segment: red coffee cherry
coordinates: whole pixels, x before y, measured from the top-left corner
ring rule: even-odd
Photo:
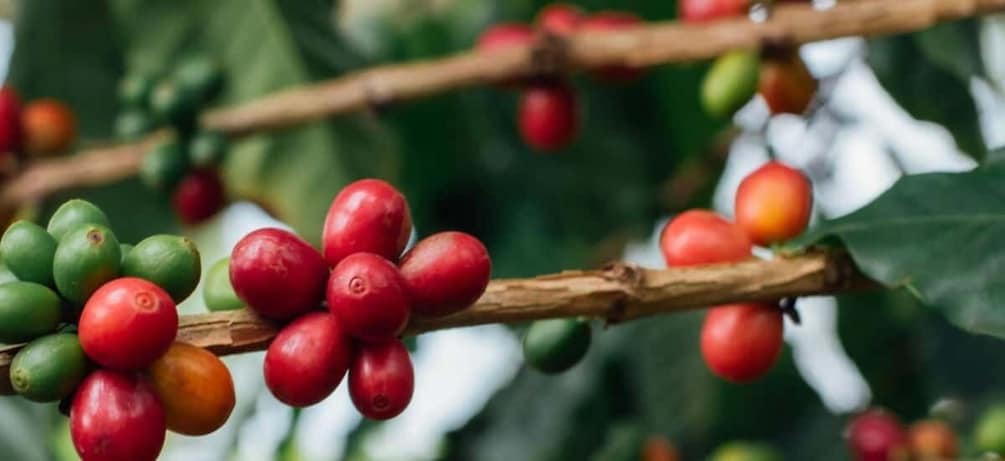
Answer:
[[[516,46],[530,44],[534,39],[534,30],[529,26],[525,24],[515,23],[499,23],[491,26],[481,33],[477,41],[476,48],[479,51],[490,51],[510,46]]]
[[[103,370],[97,370],[90,374],[79,387],[70,409],[70,431],[73,444],[82,461],[154,461],[161,451],[166,434],[165,413],[151,387],[137,375]]]
[[[69,149],[75,141],[77,128],[76,117],[70,108],[61,102],[53,99],[42,99],[27,104],[22,111],[22,129],[24,146],[26,151],[32,154],[45,155],[63,152]]]
[[[342,323],[343,329],[356,339],[367,341],[383,341],[394,338],[401,334],[407,325],[410,313],[410,305],[405,286],[405,282],[398,268],[380,256],[370,253],[357,253],[344,259],[332,270],[327,289],[327,300],[329,309]]]
[[[123,277],[105,283],[90,296],[81,313],[79,323],[79,340],[86,354],[97,363],[105,367],[118,370],[143,370],[167,351],[176,336],[178,327],[178,313],[174,302],[168,293],[156,285],[146,280],[133,277]]]
[[[751,257],[752,245],[745,233],[737,226],[711,211],[703,210],[689,210],[669,221],[661,233],[660,242],[662,253],[668,266],[675,267],[700,265],[743,261]]]
[[[364,417],[376,420],[385,420],[398,416],[408,405],[414,392],[414,382],[413,367],[406,348],[398,339],[385,342],[359,344],[353,359],[349,373],[349,392],[354,405]]]
[[[748,0],[681,0],[678,5],[680,19],[685,22],[695,23],[706,22],[718,19],[746,15],[748,8]]]
[[[0,89],[0,155],[20,151],[22,144],[21,105],[19,96],[15,90],[9,86],[5,86]]]
[[[575,95],[569,86],[564,84],[554,85],[536,86],[526,90],[521,98],[518,116],[518,122],[521,136],[526,143],[533,148],[543,152],[552,152],[566,147],[577,133],[579,124],[578,106]]]
[[[360,252],[374,253],[391,261],[397,261],[407,243],[412,227],[411,214],[405,197],[396,189],[386,182],[376,179],[363,179],[350,184],[341,190],[330,206],[324,225],[323,240],[323,255],[329,266],[333,267],[349,255]]]
[[[855,416],[846,429],[846,435],[850,452],[856,461],[907,461],[910,457],[908,448],[909,444],[906,434],[897,417],[882,409],[872,409]]]
[[[261,315],[278,320],[291,319],[318,307],[323,299],[329,270],[317,250],[295,235],[287,231],[275,228],[267,228],[253,231],[240,240],[232,250],[229,271],[231,284],[238,297]]]
[[[765,55],[761,67],[759,85],[759,92],[767,104],[772,114],[779,114],[786,113],[800,115],[806,111],[812,102],[818,87],[818,82],[812,75],[799,55],[798,49],[788,49]]]
[[[546,6],[539,11],[535,23],[537,27],[549,33],[559,36],[564,36],[575,32],[585,17],[583,10],[573,5],[564,3],[553,3]]]
[[[222,209],[225,203],[225,196],[224,187],[217,171],[210,169],[190,171],[176,186],[172,198],[172,203],[175,213],[183,223],[190,225],[197,224],[213,216]]]
[[[270,345],[266,353],[264,365],[265,382],[272,393],[278,400],[290,406],[303,407],[315,404],[323,400],[335,390],[343,378],[350,364],[353,345],[349,336],[344,331],[339,321],[331,314],[324,312],[315,312],[299,318],[283,328]]]
[[[425,316],[442,316],[462,310],[475,302],[484,292],[490,279],[491,269],[491,261],[485,246],[476,238],[463,232],[442,232],[423,239],[404,256],[401,262],[400,270],[412,302],[412,312]]]
[[[908,431],[908,437],[910,444],[910,450],[915,460],[920,461],[941,461],[958,459],[959,454],[957,436],[950,426],[943,421],[931,419],[917,422],[911,425]]]
[[[741,227],[755,244],[765,246],[790,239],[799,235],[806,229],[810,219],[813,205],[812,186],[809,180],[799,171],[774,161],[764,165],[743,179],[738,188],[735,200],[736,224]]]
[[[629,12],[614,11],[598,12],[586,18],[580,25],[580,30],[585,31],[599,32],[629,29],[639,24],[643,21],[637,16]],[[640,69],[617,65],[599,69],[592,71],[593,76],[599,80],[615,82],[625,82],[637,79],[645,72]]]
[[[752,381],[767,373],[776,361],[781,350],[783,328],[782,311],[776,306],[768,304],[747,303],[718,306],[711,308],[706,315],[701,332],[701,349],[703,358],[711,371],[718,376],[730,382],[743,383]]]

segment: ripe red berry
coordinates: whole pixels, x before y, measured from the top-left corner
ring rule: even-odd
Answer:
[[[668,266],[673,267],[700,265],[743,261],[751,257],[752,246],[749,239],[739,227],[711,211],[703,210],[689,210],[679,215],[667,223],[661,234],[660,243],[664,258]]]
[[[330,311],[342,322],[343,327],[352,337],[366,341],[382,341],[394,338],[402,333],[407,324],[410,313],[410,305],[403,278],[397,267],[381,257],[371,253],[358,253],[345,258],[332,270],[327,289],[327,300]]]
[[[362,415],[370,419],[383,420],[395,417],[407,407],[413,394],[414,386],[413,367],[406,348],[399,340],[392,340],[388,342],[360,344],[353,358],[349,374],[349,392],[354,405]]]
[[[82,461],[154,461],[160,453],[166,434],[165,413],[151,387],[137,375],[120,373],[106,370],[97,370],[89,375],[80,386],[73,400],[70,412],[70,431],[73,444]]]
[[[20,150],[22,145],[21,106],[20,99],[14,89],[8,86],[5,86],[0,89],[0,155],[12,153]]]
[[[517,23],[499,23],[491,26],[481,33],[477,41],[476,48],[479,51],[489,51],[498,49],[503,47],[525,45],[534,41],[534,30],[528,25]]]
[[[287,231],[274,228],[267,228],[253,231],[240,240],[232,251],[229,271],[231,284],[238,297],[263,316],[279,320],[291,319],[318,307],[323,299],[329,270],[317,250],[295,235]]]
[[[546,6],[539,11],[535,23],[541,29],[549,33],[560,36],[568,35],[576,31],[584,18],[584,14],[582,10],[574,5],[563,3],[553,3]]]
[[[590,32],[601,32],[628,29],[640,24],[642,20],[637,16],[629,12],[613,11],[595,13],[584,20],[580,25],[580,30]],[[591,73],[600,80],[616,82],[624,82],[637,79],[643,74],[644,70],[620,65],[599,68]]]
[[[491,261],[485,246],[476,238],[463,232],[442,232],[426,238],[417,243],[401,260],[400,270],[412,302],[412,310],[419,315],[430,316],[441,316],[456,312],[473,304],[485,290],[490,278],[491,270]]]
[[[396,189],[386,182],[376,179],[363,179],[350,184],[341,190],[330,206],[324,225],[323,240],[323,255],[329,266],[333,267],[349,255],[360,252],[367,252],[379,255],[391,261],[397,261],[407,243],[412,227],[411,214],[405,197]]]
[[[747,13],[748,7],[748,0],[681,0],[679,3],[679,16],[682,21],[694,23],[710,21],[723,18],[741,16]]]
[[[540,151],[549,152],[561,149],[567,146],[578,132],[579,120],[578,106],[575,94],[566,84],[555,85],[537,86],[527,89],[523,94],[520,103],[518,119],[521,136],[528,145]]]
[[[766,164],[744,178],[738,187],[735,202],[736,223],[750,238],[755,244],[765,246],[790,239],[799,235],[804,231],[810,220],[813,202],[811,183],[801,172],[775,161]]]
[[[730,382],[741,383],[752,381],[765,374],[775,363],[781,350],[783,329],[782,312],[777,306],[765,304],[748,303],[718,306],[711,308],[706,315],[701,332],[701,347],[702,355],[707,365],[714,374]]]
[[[61,102],[53,99],[42,99],[27,104],[22,111],[22,131],[25,150],[29,153],[43,155],[63,152],[71,147],[76,137],[76,118],[71,109]]]
[[[915,460],[920,461],[940,461],[958,459],[958,445],[956,433],[944,422],[935,419],[920,421],[911,425],[908,431],[908,437],[910,445],[910,450]]]
[[[799,115],[804,113],[809,107],[817,91],[818,83],[809,71],[798,53],[797,49],[779,51],[765,56],[762,62],[759,84],[759,92],[767,104],[772,114],[779,114],[786,113]]]
[[[331,394],[342,380],[350,364],[353,346],[350,338],[344,331],[339,321],[331,313],[315,312],[299,318],[283,328],[270,345],[265,356],[264,369],[265,382],[272,393],[279,401],[291,406],[302,407],[316,404]]]
[[[190,225],[199,223],[215,215],[225,205],[225,196],[224,187],[217,171],[209,169],[191,171],[180,181],[173,192],[172,203],[175,212],[182,222]]]
[[[882,409],[871,409],[856,416],[850,423],[846,430],[849,448],[856,461],[906,461],[909,457],[908,441],[907,436],[898,419],[893,415]]]
[[[87,301],[81,313],[79,323],[79,337],[81,345],[88,357],[104,367],[119,370],[140,370],[145,368],[167,351],[176,336],[178,327],[178,313],[174,302],[168,293],[156,285],[146,280],[133,277],[123,277],[106,283],[96,290]]]

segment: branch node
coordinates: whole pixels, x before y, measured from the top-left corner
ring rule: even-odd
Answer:
[[[568,44],[564,38],[551,33],[546,32],[538,37],[531,50],[531,77],[535,79],[548,79],[562,73],[562,71],[568,67],[569,60],[568,55]]]

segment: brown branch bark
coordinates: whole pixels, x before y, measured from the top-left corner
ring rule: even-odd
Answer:
[[[804,4],[786,4],[779,6],[768,21],[756,23],[744,18],[729,19],[707,24],[693,25],[670,22],[650,23],[629,31],[584,34],[565,40],[543,35],[533,46],[512,48],[491,54],[467,52],[440,59],[376,67],[322,83],[285,90],[238,105],[206,112],[201,118],[201,126],[236,136],[250,133],[279,129],[301,123],[390,103],[411,100],[461,88],[490,84],[523,76],[565,72],[614,65],[642,68],[663,64],[714,57],[732,49],[758,47],[765,43],[803,43],[849,36],[875,36],[921,30],[941,22],[1005,10],[1005,0],[843,0],[829,10],[817,11]],[[91,149],[75,156],[33,164],[0,188],[0,209],[10,209],[60,190],[112,182],[131,176],[138,168],[147,141],[104,149]]]
[[[874,287],[874,283],[860,274],[844,253],[814,253],[768,261],[757,260],[744,263],[664,270],[646,269],[622,263],[614,264],[604,269],[588,271],[570,271],[527,279],[504,279],[492,281],[479,301],[467,310],[441,318],[413,318],[404,334],[413,335],[443,329],[498,323],[517,323],[550,318],[589,317],[617,323],[657,314],[670,313],[741,301],[774,300],[784,297],[837,293]],[[248,309],[235,311],[185,316],[181,318],[178,339],[224,355],[265,349],[276,333],[278,326],[261,318]],[[10,362],[20,345],[0,347],[0,376],[6,376]]]

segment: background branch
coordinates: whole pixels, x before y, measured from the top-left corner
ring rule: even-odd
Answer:
[[[846,254],[838,252],[810,254],[768,261],[758,260],[734,264],[660,270],[648,269],[617,262],[604,269],[589,271],[570,271],[527,279],[504,279],[492,281],[479,301],[469,309],[446,317],[431,319],[413,317],[405,334],[412,335],[443,329],[498,323],[518,323],[549,318],[590,317],[616,323],[656,314],[676,312],[735,302],[762,300],[771,301],[784,297],[815,295],[866,289],[877,285],[860,274]],[[265,349],[277,331],[277,325],[246,310],[182,316],[177,338],[222,355]],[[0,347],[0,376],[6,376],[10,362],[20,345]]]
[[[201,116],[200,123],[203,128],[220,131],[233,136],[272,130],[376,106],[416,99],[456,89],[490,84],[523,76],[558,73],[615,65],[642,68],[668,63],[710,58],[736,48],[756,48],[765,43],[783,42],[796,44],[849,36],[874,36],[922,30],[938,23],[1005,10],[1005,0],[859,0],[841,2],[826,11],[818,11],[805,4],[785,4],[778,7],[768,21],[757,23],[745,18],[736,18],[698,25],[669,22],[653,22],[628,31],[581,34],[566,40],[551,36],[543,36],[531,46],[510,48],[491,53],[466,52],[439,59],[375,67],[325,82],[286,90],[235,106],[208,111]],[[141,142],[106,148],[90,149],[73,156],[33,163],[0,188],[0,209],[11,209],[27,202],[43,199],[49,194],[71,188],[109,183],[133,176],[139,167],[145,147],[153,141],[149,138]]]

